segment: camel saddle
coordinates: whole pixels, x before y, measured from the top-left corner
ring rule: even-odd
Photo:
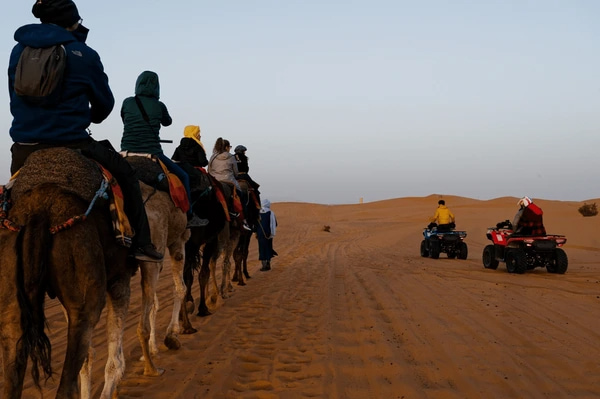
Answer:
[[[169,192],[169,183],[161,167],[158,162],[157,163],[153,157],[129,155],[125,158],[135,171],[137,179],[144,183],[160,191]]]
[[[47,183],[56,185],[65,191],[73,194],[88,202],[93,199],[103,180],[103,176],[100,168],[96,162],[83,156],[76,150],[60,147],[38,150],[28,156],[11,188],[11,199],[16,201],[29,190],[38,185]]]

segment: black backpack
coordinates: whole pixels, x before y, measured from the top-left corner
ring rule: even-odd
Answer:
[[[16,68],[14,89],[16,94],[25,100],[29,104],[47,107],[56,104],[60,98],[63,78],[66,66],[66,52],[64,46],[59,44],[50,47],[42,48],[25,47],[20,57]]]

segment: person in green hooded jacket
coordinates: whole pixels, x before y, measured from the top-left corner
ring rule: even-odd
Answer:
[[[173,173],[179,178],[185,188],[190,206],[187,213],[188,219],[188,227],[201,227],[208,224],[208,220],[197,217],[192,210],[192,201],[188,174],[168,157],[164,155],[160,141],[160,127],[172,125],[172,119],[165,104],[159,100],[160,96],[159,76],[154,71],[144,71],[138,76],[135,86],[135,96],[129,97],[124,100],[121,109],[121,117],[124,124],[124,129],[121,141],[121,151],[154,155]]]

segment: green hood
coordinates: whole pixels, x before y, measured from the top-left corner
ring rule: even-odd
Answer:
[[[158,99],[160,98],[160,88],[158,75],[154,72],[150,71],[143,71],[138,77],[136,81],[135,91],[135,95],[151,97]]]

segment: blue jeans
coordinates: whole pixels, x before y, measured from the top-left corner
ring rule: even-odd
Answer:
[[[187,213],[190,217],[193,213],[192,208],[192,202],[190,186],[189,181],[189,175],[180,167],[169,158],[162,153],[156,156],[164,163],[168,170],[176,175],[181,181],[185,188],[189,203],[190,207]]]

